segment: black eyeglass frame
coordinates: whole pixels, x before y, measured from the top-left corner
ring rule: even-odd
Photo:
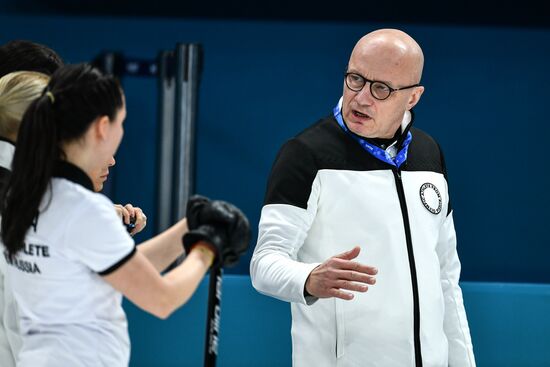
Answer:
[[[373,80],[368,79],[357,73],[353,72],[346,72],[344,75],[345,85],[346,83],[347,88],[355,92],[360,92],[365,86],[368,81],[369,85],[369,89],[371,94],[375,99],[380,100],[385,100],[389,98],[391,94],[397,91],[408,89],[421,86],[421,84],[419,83],[399,88],[393,88],[384,82]],[[385,98],[378,98],[373,92],[373,85],[376,83],[381,84],[389,89],[390,92],[388,94]],[[348,81],[348,75],[353,75],[358,77],[362,79],[363,83],[362,87],[358,89],[354,89],[349,86]]]

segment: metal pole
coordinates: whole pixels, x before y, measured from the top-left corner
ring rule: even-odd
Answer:
[[[175,163],[174,172],[175,172],[173,192],[174,196],[172,213],[174,222],[185,216],[186,204],[189,197],[194,191],[195,179],[195,127],[198,105],[198,92],[200,76],[201,53],[201,46],[197,44],[178,44],[175,51],[176,69],[176,113],[175,117],[176,127],[174,151]]]
[[[176,87],[174,65],[175,67],[174,53],[170,51],[163,51],[159,54],[158,61],[158,98],[159,112],[158,117],[159,125],[159,132],[157,148],[158,149],[157,180],[157,234],[168,228],[173,223],[172,219],[173,193],[174,141],[175,128],[174,123],[175,119],[176,91]]]

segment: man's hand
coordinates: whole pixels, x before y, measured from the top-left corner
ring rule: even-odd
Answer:
[[[357,246],[351,250],[332,257],[327,260],[312,271],[307,280],[305,286],[307,293],[318,298],[325,298],[334,297],[346,300],[350,300],[354,298],[354,294],[343,290],[347,290],[361,292],[367,292],[368,286],[375,284],[376,280],[374,276],[379,271],[374,267],[361,264],[351,260],[358,256],[361,248]]]

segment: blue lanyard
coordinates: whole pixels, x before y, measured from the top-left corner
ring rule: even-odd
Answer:
[[[385,150],[384,150],[377,146],[372,144],[352,133],[345,124],[342,117],[341,109],[341,105],[339,102],[333,110],[334,116],[341,128],[360,144],[363,149],[364,149],[376,158],[384,162],[397,167],[398,168],[406,161],[409,145],[412,139],[412,135],[410,131],[408,133],[401,150],[397,152],[397,154],[392,155],[391,147]]]

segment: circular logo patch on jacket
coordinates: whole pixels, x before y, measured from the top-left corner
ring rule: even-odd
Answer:
[[[442,198],[440,193],[438,189],[434,184],[430,183],[424,183],[420,189],[420,196],[422,203],[427,210],[433,214],[439,214],[442,209]]]

